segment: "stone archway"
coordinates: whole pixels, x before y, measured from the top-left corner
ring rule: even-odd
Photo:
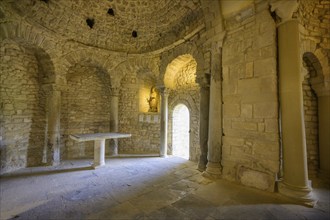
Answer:
[[[307,69],[307,73],[303,82],[304,104],[304,115],[306,136],[307,154],[308,169],[310,173],[309,177],[312,178],[317,176],[330,183],[330,164],[328,159],[330,156],[330,144],[328,140],[330,133],[330,119],[329,115],[330,109],[330,90],[328,86],[325,82],[321,64],[317,57],[312,52],[307,52],[303,54],[304,67]]]
[[[65,158],[89,158],[93,157],[93,142],[85,142],[77,143],[69,138],[69,134],[80,133],[88,133],[109,132],[110,128],[110,111],[112,106],[110,106],[110,78],[105,70],[92,61],[84,61],[76,64],[69,68],[66,78],[67,85],[65,90],[62,91],[61,118],[63,128],[62,131],[64,145],[63,152]],[[109,145],[108,139],[105,145]]]
[[[175,143],[173,143],[174,138],[175,134],[173,129],[175,125],[174,112],[175,106],[179,104],[183,104],[188,107],[189,111],[189,122],[191,134],[189,144],[190,151],[189,152],[189,159],[194,161],[198,160],[200,154],[199,135],[199,114],[200,90],[199,86],[196,82],[197,66],[197,62],[191,54],[182,54],[171,61],[167,66],[166,71],[164,75],[164,83],[165,87],[169,89],[170,92],[168,97],[169,107],[168,118],[169,116],[168,125],[168,140],[169,154],[173,154],[174,147]]]
[[[182,104],[179,104],[174,107],[173,113],[172,132],[172,155],[182,157],[186,159],[189,159],[190,153],[189,151],[190,147],[190,115],[189,110],[186,105]]]
[[[4,128],[3,141],[3,145],[1,148],[1,172],[8,172],[22,167],[37,166],[48,163],[54,158],[54,145],[50,146],[50,132],[54,130],[50,126],[52,123],[49,117],[50,106],[49,105],[49,90],[48,85],[52,85],[54,78],[54,66],[48,53],[38,46],[28,43],[22,39],[6,39],[1,42],[1,48],[5,48],[5,52],[1,54],[1,94],[1,104],[3,113],[1,116],[1,129]]]

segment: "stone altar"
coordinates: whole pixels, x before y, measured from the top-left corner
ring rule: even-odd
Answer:
[[[94,141],[94,160],[93,167],[96,168],[105,165],[105,140],[108,139],[113,139],[131,137],[131,134],[121,133],[89,133],[87,134],[74,134],[70,135],[70,138],[78,142],[89,141]]]

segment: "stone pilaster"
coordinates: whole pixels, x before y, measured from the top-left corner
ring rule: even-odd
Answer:
[[[45,144],[44,146],[42,162],[49,165],[58,165],[60,162],[60,113],[61,97],[61,93],[58,87],[54,84],[46,84],[48,85],[43,85],[43,89],[46,95],[46,116],[47,128]]]
[[[201,154],[199,159],[198,168],[199,171],[205,171],[208,160],[207,161],[208,145],[208,133],[209,119],[209,115],[210,83],[210,74],[202,74],[204,75],[197,76],[196,81],[199,85],[200,87],[200,127],[199,131],[200,141],[200,148]]]
[[[160,157],[167,157],[167,144],[168,124],[168,103],[169,89],[168,89],[164,87],[158,87],[159,92],[160,90],[161,100],[161,112],[160,131]]]
[[[209,116],[208,142],[208,162],[206,167],[206,171],[202,174],[206,177],[215,178],[220,178],[221,174],[221,158],[222,136],[222,79],[221,56],[221,48],[215,47],[217,48],[212,50],[211,65],[210,95]]]
[[[111,94],[110,95],[110,107],[111,105],[110,114],[110,132],[118,132],[118,119],[119,101],[119,96],[120,88],[118,87],[111,87],[110,90]],[[118,139],[115,138],[110,140],[110,144],[113,151],[112,155],[114,156],[118,155]]]
[[[279,183],[278,189],[280,193],[293,198],[307,204],[312,204],[311,192],[311,188],[308,184],[307,159],[305,131],[303,107],[302,82],[303,80],[300,71],[300,66],[302,62],[300,56],[299,33],[299,24],[297,20],[291,19],[293,14],[297,7],[297,1],[277,1],[272,4],[272,10],[281,18],[281,22],[278,26],[278,41],[279,63],[279,93],[280,99],[281,121],[283,157],[283,178]]]

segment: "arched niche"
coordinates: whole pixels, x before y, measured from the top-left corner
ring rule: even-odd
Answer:
[[[306,135],[308,168],[310,173],[309,177],[314,179],[317,175],[322,180],[330,183],[330,163],[328,159],[330,156],[330,143],[328,139],[330,136],[330,118],[329,114],[330,110],[330,92],[329,85],[325,82],[323,70],[322,66],[318,58],[312,52],[307,52],[303,54],[303,60],[304,66],[307,71],[307,73],[303,82],[304,104],[304,115]]]
[[[1,51],[0,60],[1,70],[1,109],[3,113],[1,116],[1,130],[3,130],[1,145],[1,172],[8,172],[20,168],[30,166],[39,166],[48,162],[49,158],[47,160],[48,142],[49,119],[46,114],[49,110],[48,100],[49,96],[48,85],[54,84],[55,78],[55,74],[53,64],[49,55],[41,48],[18,38],[12,39],[7,38],[1,42]]]
[[[84,60],[71,66],[66,75],[66,85],[64,85],[62,90],[61,119],[63,140],[62,141],[62,151],[65,158],[93,158],[93,142],[76,142],[69,138],[69,134],[86,133],[95,133],[110,132],[110,97],[111,93],[110,88],[111,83],[108,73],[95,62],[91,60]],[[106,145],[109,145],[109,140],[107,140]],[[110,149],[106,148],[106,154]]]

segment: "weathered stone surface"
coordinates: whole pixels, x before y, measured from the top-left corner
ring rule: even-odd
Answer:
[[[274,185],[275,187],[274,181],[274,177],[272,177],[268,174],[266,173],[260,172],[242,167],[241,168],[239,171],[239,177],[242,184],[264,190],[270,191],[274,191]]]

